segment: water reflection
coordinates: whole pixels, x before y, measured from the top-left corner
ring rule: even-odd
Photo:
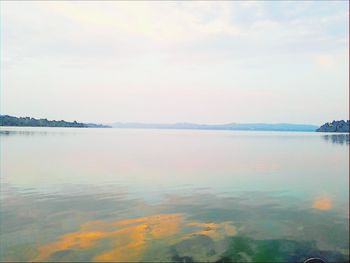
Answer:
[[[43,131],[38,130],[34,128],[33,130],[29,129],[30,130],[15,130],[17,129],[12,130],[8,130],[0,129],[0,136],[24,136],[32,137],[40,135],[41,136],[63,135],[71,134],[75,134],[75,132],[71,130],[70,131],[69,133],[63,131],[56,128],[52,128],[52,131],[43,130]]]
[[[82,134],[87,132],[87,133],[94,129],[100,129],[98,128],[76,128],[70,127],[72,128],[64,127],[12,127],[0,126],[0,136],[7,136],[5,137],[12,136],[25,136],[32,137],[36,136],[67,135],[73,135]]]
[[[330,210],[332,208],[333,204],[331,197],[327,196],[322,196],[324,197],[319,197],[314,200],[312,207],[316,209],[323,210],[323,211]]]
[[[58,196],[44,199],[37,193],[22,195],[12,189],[12,193],[7,196],[1,214],[2,241],[6,240],[0,248],[0,261],[83,261],[114,262],[118,261],[181,262],[249,262],[253,261],[276,262],[296,262],[308,257],[321,255],[330,262],[342,260],[346,261],[348,257],[348,219],[337,210],[331,198],[323,196],[312,201],[315,210],[310,209],[310,203],[300,203],[298,199],[287,198],[280,195],[257,193],[241,194],[239,198],[223,197],[208,193],[169,196],[158,204],[149,204],[141,199],[135,200],[129,196],[115,196],[110,199],[101,200],[98,194],[93,193],[80,196]],[[332,208],[333,213],[318,213],[317,210],[328,210]]]
[[[121,261],[178,262],[281,261],[302,262],[305,257],[320,256],[330,262],[348,260],[349,253],[348,166],[348,147],[335,147],[318,133],[301,134],[275,133],[235,133],[220,131],[215,132],[97,129],[40,129],[44,134],[30,129],[19,130],[1,137],[0,246],[0,261],[6,262],[43,261]],[[63,136],[48,136],[57,132]]]
[[[323,139],[328,142],[332,142],[333,144],[348,145],[349,145],[349,134],[329,134],[321,136]]]

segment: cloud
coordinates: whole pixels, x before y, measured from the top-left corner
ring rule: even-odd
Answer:
[[[289,21],[271,15],[270,5],[253,2],[249,3],[229,2],[103,2],[88,1],[90,2],[30,2],[26,3],[6,2],[2,4],[3,28],[6,63],[27,57],[50,56],[61,56],[87,58],[91,57],[112,58],[117,59],[125,57],[133,57],[153,53],[186,54],[200,53],[204,56],[224,59],[229,54],[234,54],[238,53],[242,56],[252,56],[273,50],[277,52],[301,51],[305,52],[330,46],[337,42],[332,35],[332,31],[325,31],[318,25],[320,20],[311,19],[307,17],[293,15]],[[331,13],[323,16],[321,20],[331,25],[345,22],[346,16]],[[279,11],[283,13],[285,9],[292,10],[299,10],[301,6],[306,10],[314,8],[308,5],[294,5],[281,4]],[[342,35],[336,38],[341,39]]]
[[[143,121],[166,122],[186,121],[201,122],[230,122],[239,118],[250,122],[266,120],[285,121],[276,118],[276,112],[289,112],[293,121],[304,122],[305,112],[297,120],[294,105],[309,105],[309,115],[313,116],[312,108],[326,104],[323,96],[311,97],[314,105],[310,105],[310,94],[322,93],[316,87],[326,89],[325,84],[333,83],[334,88],[331,95],[338,105],[327,102],[329,109],[346,109],[344,94],[348,88],[346,67],[349,57],[338,54],[348,54],[348,16],[343,13],[347,4],[340,2],[304,3],[282,2],[140,2],[88,1],[17,2],[1,1],[1,67],[3,72],[2,84],[1,109],[8,114],[86,120],[117,121]],[[146,113],[137,105],[146,105],[155,111],[146,118]],[[295,90],[301,89],[306,95],[301,99]],[[66,101],[66,110],[59,107],[59,101]],[[216,107],[210,109],[211,101],[215,101]],[[328,74],[318,75],[325,68]],[[261,94],[259,98],[248,94]],[[271,97],[276,98],[274,103],[270,103]],[[186,103],[179,106],[178,101]]]
[[[118,33],[122,32],[128,34],[142,36],[158,42],[175,43],[186,41],[215,34],[224,34],[233,35],[238,34],[239,30],[230,21],[230,8],[224,3],[218,3],[218,4],[201,2],[191,3],[185,5],[176,3],[146,2],[116,2],[102,3],[91,2],[81,3],[63,2],[59,4],[48,4],[47,8],[69,19],[73,22],[79,23],[81,27],[91,30],[100,30]]]

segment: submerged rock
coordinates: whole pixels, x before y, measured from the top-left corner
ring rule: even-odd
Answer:
[[[326,123],[316,130],[318,132],[350,132],[350,123],[348,119],[346,122],[344,120],[338,121],[333,120],[333,122],[329,123],[330,122]]]

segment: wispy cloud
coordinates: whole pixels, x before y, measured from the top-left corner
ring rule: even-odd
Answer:
[[[274,115],[272,111],[284,111],[291,122],[324,122],[320,118],[343,116],[347,112],[348,102],[345,96],[348,85],[347,70],[348,58],[348,18],[347,3],[339,2],[207,2],[100,2],[94,1],[54,2],[1,2],[1,61],[4,72],[1,111],[19,115],[23,114],[56,118],[79,118],[83,120],[100,120],[102,115],[105,121],[196,121],[200,122],[237,121],[282,121],[279,114]],[[318,89],[332,82],[334,87],[331,96],[336,101],[338,112],[333,111],[331,104],[321,113],[324,117],[314,117],[311,108],[324,103],[328,94],[321,94],[315,99]],[[54,101],[48,98],[49,94],[55,94],[59,99],[80,105],[83,110],[75,110],[74,115],[56,108]],[[309,113],[296,113],[294,106],[310,102],[311,97],[316,104],[310,107]],[[151,105],[155,112],[146,118],[143,110],[133,107],[138,103]],[[86,108],[95,99],[104,103],[90,112]],[[293,93],[296,88],[311,95],[301,98]],[[216,110],[209,107],[208,98],[215,98]],[[181,107],[167,103],[166,101],[185,101]],[[17,100],[24,94],[35,95],[28,100]],[[279,98],[272,105],[271,97]],[[334,69],[325,74],[323,69]],[[248,94],[259,94],[259,99]],[[166,109],[167,114],[162,113],[162,109]],[[88,95],[80,96],[88,91]]]

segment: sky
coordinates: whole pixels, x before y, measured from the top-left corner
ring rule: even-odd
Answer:
[[[57,1],[1,1],[1,44],[0,114],[73,121],[105,123],[120,122],[140,122],[163,123],[188,122],[213,124],[220,123],[301,123],[318,125],[329,121],[349,118],[349,5],[347,1],[275,1],[174,2],[147,1],[132,2],[110,1],[99,2]]]

